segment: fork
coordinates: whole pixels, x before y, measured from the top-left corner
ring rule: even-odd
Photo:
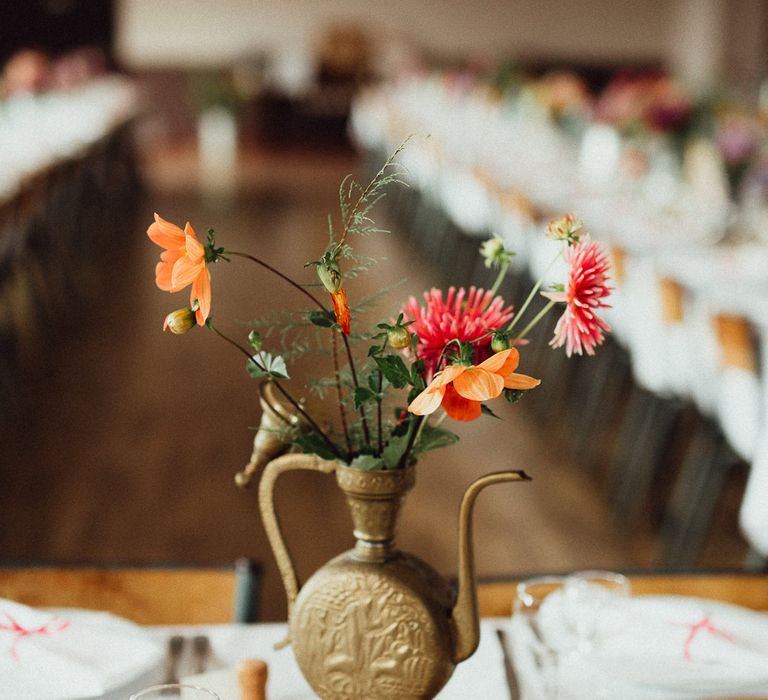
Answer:
[[[163,684],[175,684],[179,682],[178,673],[178,666],[184,646],[184,638],[180,635],[175,635],[169,638],[165,662],[164,675],[164,679]]]
[[[194,673],[197,674],[203,673],[206,669],[210,655],[211,647],[209,638],[205,635],[199,635],[192,638],[192,647],[194,662]]]
[[[512,661],[509,650],[506,630],[501,627],[497,627],[495,631],[502,651],[504,668],[506,681],[510,696],[510,700],[519,700],[520,693]]]

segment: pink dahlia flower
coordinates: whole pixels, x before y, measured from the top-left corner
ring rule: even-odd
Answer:
[[[566,290],[562,292],[547,293],[543,295],[555,301],[566,303],[566,309],[556,325],[554,336],[550,344],[554,349],[565,345],[567,356],[585,351],[589,355],[594,355],[594,349],[603,342],[605,332],[610,330],[609,325],[595,314],[596,309],[610,307],[602,301],[610,294],[611,288],[607,285],[610,265],[606,251],[596,242],[591,241],[587,234],[578,243],[565,249],[564,255],[569,267],[569,278]]]
[[[442,290],[434,288],[424,294],[425,305],[421,306],[412,295],[402,309],[406,321],[414,321],[408,329],[418,334],[416,357],[424,360],[428,377],[432,376],[442,352],[448,342],[455,339],[464,342],[470,341],[483,335],[490,329],[500,329],[513,317],[512,306],[505,307],[502,298],[480,288],[472,286],[468,292],[463,288],[450,287],[444,300]],[[474,343],[476,354],[475,361],[479,363],[490,356],[491,335]]]

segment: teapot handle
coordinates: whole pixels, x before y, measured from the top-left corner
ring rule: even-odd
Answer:
[[[295,470],[304,470],[317,471],[330,474],[336,470],[337,462],[333,460],[326,460],[314,455],[293,453],[276,458],[267,464],[261,477],[259,485],[259,505],[263,523],[269,541],[287,594],[288,616],[290,620],[291,611],[299,590],[298,580],[293,562],[286,546],[277,515],[273,498],[275,482],[282,473]]]

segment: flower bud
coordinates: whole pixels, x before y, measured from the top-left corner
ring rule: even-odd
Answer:
[[[411,334],[407,329],[401,326],[396,326],[387,330],[387,342],[390,347],[397,349],[403,349],[409,347],[411,340]]]
[[[491,348],[494,353],[497,353],[510,348],[511,346],[507,332],[500,331],[496,331],[491,342]]]
[[[547,235],[550,239],[567,241],[569,245],[577,242],[581,235],[580,231],[584,228],[582,221],[571,214],[567,214],[559,219],[551,221],[547,227]]]
[[[317,267],[318,277],[328,292],[332,294],[339,292],[342,286],[342,279],[341,272],[336,262],[330,263],[321,262]]]
[[[501,266],[509,263],[512,253],[506,250],[503,240],[499,236],[495,235],[482,243],[480,247],[480,254],[484,261],[485,268],[492,268]]]
[[[261,335],[257,332],[253,330],[249,332],[248,339],[248,343],[250,348],[257,352],[261,351],[263,346],[263,340]]]
[[[183,334],[193,328],[196,323],[195,313],[190,308],[186,307],[172,312],[167,315],[164,322],[163,330],[169,330],[175,334]]]

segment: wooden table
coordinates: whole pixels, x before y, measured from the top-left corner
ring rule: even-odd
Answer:
[[[734,572],[722,573],[703,572],[681,574],[663,573],[629,574],[633,595],[681,595],[708,598],[730,603],[756,610],[768,611],[768,574]],[[480,612],[483,617],[504,617],[510,614],[515,595],[515,589],[518,580],[506,580],[504,581],[483,581],[478,587],[478,600]]]

